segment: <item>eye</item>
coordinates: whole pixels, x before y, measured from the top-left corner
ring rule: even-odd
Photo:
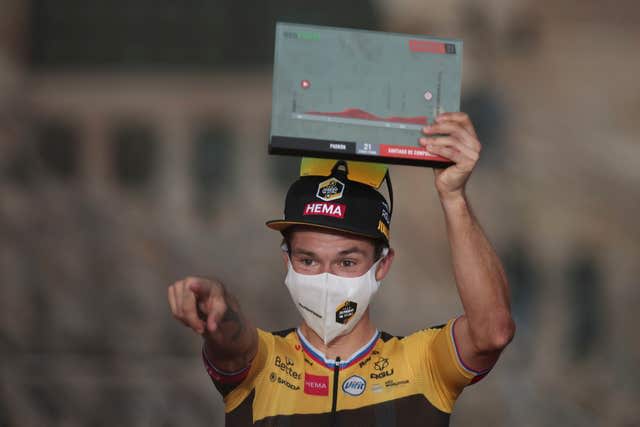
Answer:
[[[354,260],[350,259],[343,259],[345,260],[341,260],[340,265],[341,263],[341,267],[348,268],[353,267],[357,264],[356,263]]]

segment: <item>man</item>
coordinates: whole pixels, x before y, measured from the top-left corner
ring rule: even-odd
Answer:
[[[481,147],[472,124],[465,113],[445,113],[424,130],[420,143],[432,153],[451,159],[454,164],[444,169],[434,169],[436,186],[444,213],[457,287],[465,313],[439,327],[429,328],[404,337],[394,337],[376,329],[369,316],[368,303],[393,264],[394,250],[387,246],[391,212],[383,196],[370,186],[351,179],[349,172],[336,167],[329,176],[303,176],[290,187],[285,204],[285,219],[266,223],[284,234],[282,261],[288,270],[285,282],[303,319],[300,328],[271,333],[256,329],[226,286],[214,280],[191,277],[175,283],[168,289],[172,315],[204,337],[203,360],[214,383],[224,397],[227,425],[346,426],[446,426],[455,401],[464,387],[483,377],[492,367],[515,332],[510,312],[508,284],[499,260],[470,209],[465,193],[465,185],[478,160]]]

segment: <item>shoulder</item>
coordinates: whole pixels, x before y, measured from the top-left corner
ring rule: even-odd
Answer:
[[[281,330],[268,332],[272,335],[278,337],[285,338],[292,334],[295,334],[296,328],[289,328]]]
[[[380,334],[380,339],[386,343],[392,343],[396,341],[404,345],[410,345],[420,343],[424,345],[437,335],[449,333],[450,326],[450,322],[447,323],[434,325],[416,331],[408,335],[395,335],[382,331]]]

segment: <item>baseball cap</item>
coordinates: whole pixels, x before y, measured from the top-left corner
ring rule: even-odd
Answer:
[[[292,184],[287,193],[285,203],[284,218],[265,222],[268,227],[281,232],[294,225],[304,225],[340,231],[383,241],[388,244],[392,206],[392,189],[388,169],[383,165],[367,166],[359,162],[319,159],[324,162],[307,161],[303,159],[300,177]],[[387,184],[391,206],[387,202],[385,198],[374,186],[377,181],[379,187],[384,180]]]

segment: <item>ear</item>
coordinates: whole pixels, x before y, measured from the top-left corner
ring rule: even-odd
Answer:
[[[375,277],[377,281],[381,281],[385,278],[391,267],[395,254],[394,248],[389,247],[388,253],[380,262],[377,267]]]

